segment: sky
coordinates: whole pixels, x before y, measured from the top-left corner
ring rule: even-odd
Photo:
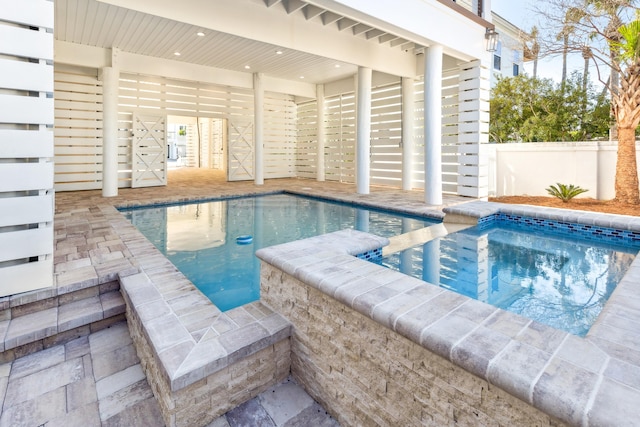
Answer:
[[[532,6],[540,1],[532,0],[491,0],[491,7],[493,11],[520,28],[525,31],[529,31],[536,23],[537,17]],[[557,82],[561,80],[562,66],[562,60],[560,55],[554,57],[542,59],[538,61],[538,77],[547,78],[551,78]],[[580,55],[569,55],[567,63],[567,73],[571,74],[572,71],[577,70],[582,73],[584,66],[584,61]],[[533,62],[525,63],[524,68],[528,75],[533,76]],[[592,69],[590,73],[595,86],[596,85],[601,86],[599,82],[595,81],[595,74]]]

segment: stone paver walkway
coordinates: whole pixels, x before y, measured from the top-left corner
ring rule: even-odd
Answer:
[[[55,427],[91,427],[95,426],[158,427],[164,426],[158,405],[147,382],[134,348],[125,321],[111,327],[51,348],[17,359],[13,362],[0,365],[0,399],[3,403],[0,418],[0,427],[34,427],[38,426]],[[313,426],[338,427],[338,423],[298,385],[293,380],[288,379],[214,421],[209,427],[278,427]]]
[[[131,340],[126,322],[121,322],[110,327],[37,352],[0,365],[0,427],[83,426],[164,426],[158,405],[146,380]],[[403,191],[389,187],[372,187],[369,196],[355,193],[355,185],[296,179],[267,180],[263,186],[256,186],[252,181],[229,183],[219,172],[195,169],[170,171],[168,186],[134,189],[120,189],[118,197],[102,198],[100,190],[56,193],[57,240],[63,239],[62,231],[73,234],[75,226],[81,234],[90,234],[95,241],[66,239],[64,243],[57,246],[54,256],[57,277],[56,286],[76,286],[87,281],[97,282],[98,278],[113,280],[126,259],[122,247],[108,247],[108,235],[95,236],[105,224],[91,220],[91,215],[102,205],[128,206],[290,190],[295,192],[362,204],[399,209],[416,214],[441,215],[441,206],[424,205],[422,191]],[[337,426],[337,422],[296,383],[290,379],[229,412],[212,423],[214,427]],[[444,206],[470,200],[446,195]],[[78,223],[74,222],[76,215],[88,217]]]

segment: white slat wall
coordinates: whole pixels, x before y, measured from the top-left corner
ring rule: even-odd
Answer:
[[[370,174],[371,184],[401,187],[402,167],[402,98],[401,82],[372,88],[371,133],[371,169]],[[325,98],[326,122],[325,176],[327,180],[354,183],[355,178],[355,98],[352,92]],[[457,194],[459,186],[459,132],[458,125],[459,117],[460,69],[454,69],[443,72],[443,100],[442,148],[443,192],[447,194]],[[317,138],[317,118],[316,101],[298,104],[298,119],[296,158],[297,177],[315,178],[315,173]],[[413,188],[424,188],[424,82],[418,79],[415,84],[415,139]]]
[[[297,177],[313,179],[317,177],[317,120],[317,101],[312,101],[303,103],[297,105],[297,133],[296,156],[296,169]]]
[[[228,127],[225,133],[230,141],[248,138],[252,143],[253,133],[253,95],[252,90],[122,73],[120,77],[118,116],[118,187],[131,187],[133,113],[208,118],[225,118]],[[56,92],[55,149],[56,163],[55,186],[59,190],[101,189],[102,145],[101,105],[102,99],[102,84],[98,79],[98,70],[56,66]],[[268,93],[265,99],[265,135],[267,146],[265,153],[265,178],[295,176],[295,131],[296,107],[292,97],[286,95]],[[237,179],[252,179],[252,175],[245,172],[240,162],[231,159],[228,164],[238,172],[229,173]],[[191,159],[190,165],[197,166],[200,159]],[[241,158],[252,159],[252,155],[241,154]]]
[[[296,133],[296,105],[294,101],[294,97],[272,92],[265,92],[264,101],[264,178],[288,178],[296,176],[295,159]]]
[[[356,124],[355,94],[353,92],[325,98],[326,136],[325,163],[325,178],[329,181],[337,181],[351,183],[355,183],[355,148],[356,134],[355,130]]]
[[[442,166],[443,194],[457,194],[458,158],[458,82],[459,70],[444,70],[442,86],[443,95],[442,104],[443,115],[442,120]],[[416,122],[415,133],[415,153],[414,174],[412,188],[424,189],[424,81],[420,80],[415,82],[416,94],[416,103],[415,118]]]
[[[100,189],[102,185],[102,82],[97,80],[97,70],[61,65],[56,65],[54,74],[55,122],[54,132],[55,152],[55,190],[60,191],[68,191],[92,189]],[[127,155],[119,150],[119,157]],[[120,158],[119,162],[125,162],[126,158]]]
[[[402,92],[400,82],[372,89],[371,126],[370,171],[370,181],[372,185],[385,185],[401,187],[402,171],[402,149],[401,145],[402,133]]]
[[[487,153],[481,154],[479,144],[488,143],[489,137],[489,108],[490,86],[490,70],[482,65],[480,61],[473,61],[462,66],[458,76],[459,82],[458,87],[459,143],[458,147],[459,169],[457,193],[461,195],[480,198],[488,196],[488,161],[480,157]]]
[[[53,93],[53,2],[42,0],[24,0],[20,1],[0,0],[0,224],[0,296],[4,296],[52,286],[53,282],[53,252],[54,248],[53,231],[53,128],[54,116]]]
[[[443,72],[442,93],[443,97],[442,101],[443,105],[442,130],[442,167],[443,193],[448,194],[457,194],[458,187],[459,163],[459,156],[458,149],[459,143],[458,132],[459,114],[458,107],[459,81],[460,69],[448,70]]]

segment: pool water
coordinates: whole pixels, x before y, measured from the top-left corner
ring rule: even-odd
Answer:
[[[582,240],[575,237],[560,236],[545,232],[524,230],[521,225],[511,225],[506,222],[486,227],[471,227],[385,257],[376,262],[388,267],[467,296],[579,336],[585,335],[601,311],[608,298],[633,261],[640,248]]]
[[[260,281],[259,261],[254,254],[258,249],[348,228],[369,232],[384,237],[390,237],[435,224],[437,220],[404,216],[394,213],[365,209],[350,205],[285,194],[238,198],[198,203],[142,208],[124,209],[123,214],[187,277],[219,308],[225,311],[259,299]]]

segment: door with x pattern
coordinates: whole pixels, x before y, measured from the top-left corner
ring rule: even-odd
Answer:
[[[230,120],[228,134],[228,181],[250,180],[254,179],[254,158],[255,154],[254,150],[253,123],[248,122],[244,123],[234,122]]]
[[[166,139],[166,116],[146,115],[133,113],[133,120],[132,163],[132,188],[138,187],[159,186],[166,185],[167,181],[167,164],[166,160],[168,151]]]

